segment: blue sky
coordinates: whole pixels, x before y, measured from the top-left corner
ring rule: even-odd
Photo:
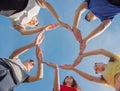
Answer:
[[[59,65],[64,64],[69,64],[73,63],[79,52],[79,45],[78,43],[71,32],[61,27],[57,28],[52,31],[44,32],[45,38],[42,44],[40,45],[43,51],[44,57],[44,61],[51,62],[53,62]],[[18,32],[11,27],[11,21],[7,18],[3,16],[0,16],[0,28],[1,26],[0,33],[0,56],[3,57],[9,57],[9,56],[12,52],[14,50],[17,48],[27,44],[33,42],[36,36],[36,34],[28,36],[23,36]],[[95,38],[88,42],[87,47],[85,51],[93,50],[94,49],[103,48],[108,50],[114,53],[120,53],[120,46],[119,39],[120,41],[119,33],[120,33],[119,29],[120,19],[119,15],[117,16],[116,16],[112,23],[110,27],[106,29],[106,31],[99,36]],[[72,26],[72,22],[74,14],[76,9],[80,4],[83,0],[47,0],[55,9],[57,12],[59,16],[63,21],[71,26]],[[44,77],[42,80],[35,82],[27,84],[22,84],[15,88],[15,91],[52,91],[53,85],[54,72],[53,69],[45,65],[44,68]],[[88,81],[81,77],[77,74],[72,71],[68,71],[60,69],[60,82],[62,83],[63,80],[66,75],[72,75],[78,82],[83,91],[114,91],[113,87],[106,86]],[[107,58],[103,56],[99,55],[101,56],[93,56],[84,58],[82,62],[77,67],[77,68],[90,74],[95,76],[99,76],[94,73],[93,66],[95,62],[107,62]],[[84,37],[90,33],[100,22],[100,20],[98,20],[91,22],[90,23],[84,20],[84,15],[86,14],[83,14],[79,25],[79,30],[80,28],[83,37]],[[52,23],[57,23],[57,22],[53,16],[49,13],[47,9],[41,9],[40,14],[39,12],[40,25],[39,23],[40,26],[45,25]],[[19,57],[23,60],[30,59],[30,58],[36,60],[35,53],[35,48],[32,48],[32,49],[25,53],[21,56]],[[36,67],[28,74],[32,75],[36,72],[37,64]]]

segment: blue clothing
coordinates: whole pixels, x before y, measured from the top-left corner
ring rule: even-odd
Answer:
[[[88,2],[88,9],[91,11],[102,21],[109,19],[112,20],[116,14],[117,15],[119,12],[120,14],[120,6],[117,6],[112,4],[107,0],[85,0],[85,2]]]

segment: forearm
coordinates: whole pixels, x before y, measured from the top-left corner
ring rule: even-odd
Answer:
[[[111,24],[111,20],[106,20],[104,21],[95,29],[86,37],[83,39],[87,42],[95,37],[99,35],[103,32],[104,32],[105,29],[109,27],[108,26]]]
[[[60,87],[59,76],[59,68],[57,68],[53,71],[55,71],[54,74],[55,75],[54,78],[54,91],[60,91]]]
[[[39,28],[35,28],[30,30],[22,29],[18,30],[21,34],[25,36],[26,35],[31,35],[39,32],[44,30],[45,28],[46,27],[41,27]]]
[[[38,67],[37,71],[35,75],[29,77],[28,81],[30,82],[34,82],[42,79],[43,77],[43,64],[42,63],[38,63]]]
[[[74,16],[73,24],[73,28],[77,28],[79,24],[80,19],[82,14],[86,9],[88,5],[88,3],[87,2],[83,2],[77,9]]]
[[[50,12],[55,18],[60,24],[60,22],[61,20],[58,15],[54,8],[47,2],[45,0],[43,3],[44,5]]]
[[[30,44],[29,44],[25,46],[21,47],[17,49],[11,54],[9,58],[11,59],[18,58],[18,56],[19,56],[31,48],[35,46],[35,45],[36,44],[32,43]]]
[[[81,71],[75,68],[72,69],[72,70],[84,78],[90,81],[92,81],[92,76],[88,75],[88,74]]]

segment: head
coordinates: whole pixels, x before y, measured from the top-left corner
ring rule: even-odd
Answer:
[[[98,18],[90,11],[86,14],[85,18],[88,22],[89,20],[89,22],[94,20]]]
[[[23,64],[25,67],[27,71],[28,72],[32,70],[35,64],[34,60],[30,60],[32,59],[25,61],[24,60]]]
[[[71,87],[79,88],[79,87],[75,79],[71,76],[66,76],[63,82],[63,85],[71,84]]]
[[[96,74],[101,73],[105,70],[106,64],[102,63],[95,63],[94,68]]]
[[[39,21],[37,16],[33,16],[35,17],[31,17],[33,18],[30,20],[31,21],[26,24],[25,25],[29,27],[33,27],[38,26]]]

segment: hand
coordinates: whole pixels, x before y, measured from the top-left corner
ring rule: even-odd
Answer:
[[[75,67],[74,66],[69,64],[66,64],[62,66],[58,66],[61,68],[67,70],[71,70]]]
[[[78,54],[82,54],[84,51],[86,47],[86,40],[84,40],[81,42],[80,49],[80,53]]]
[[[45,25],[45,30],[49,30],[57,28],[59,25],[60,24],[50,24],[46,26]]]
[[[39,62],[42,62],[43,60],[43,56],[42,49],[38,46],[40,45],[36,45],[36,56]]]
[[[67,24],[66,24],[61,21],[59,21],[60,25],[65,28],[71,31],[72,33],[72,31],[71,27]]]
[[[72,30],[75,37],[78,42],[81,43],[82,39],[82,37],[79,29],[75,28],[72,29]]]
[[[47,63],[49,62],[42,62],[45,64],[55,69],[59,68],[58,67],[57,65],[51,62]]]
[[[43,35],[43,31],[42,31],[36,36],[35,43],[33,44],[37,45],[41,44],[45,37]]]

